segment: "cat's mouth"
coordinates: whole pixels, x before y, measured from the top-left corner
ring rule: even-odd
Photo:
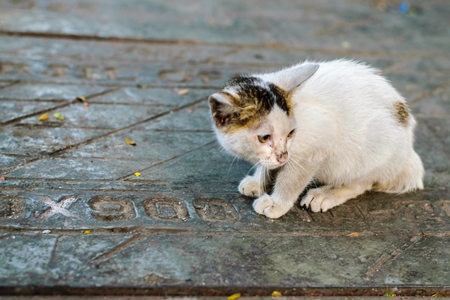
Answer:
[[[282,161],[281,162],[277,160],[276,161],[270,160],[261,160],[260,163],[263,167],[269,170],[277,169],[278,168],[283,166],[287,163],[288,159]]]

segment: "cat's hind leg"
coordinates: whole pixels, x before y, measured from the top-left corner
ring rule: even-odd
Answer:
[[[268,170],[261,166],[257,166],[254,175],[250,176],[250,175],[246,176],[240,183],[238,189],[241,194],[251,197],[259,197],[265,193],[266,188],[270,183],[270,176]]]
[[[386,192],[389,193],[403,193],[419,189],[420,190],[424,188],[423,184],[424,168],[421,160],[417,153],[413,149],[408,160],[400,173],[394,180],[385,182],[381,181],[376,182],[373,187],[373,190]]]
[[[300,206],[310,207],[312,212],[324,212],[336,206],[340,205],[344,203],[348,200],[356,197],[366,191],[371,189],[371,184],[357,183],[359,184],[348,185],[337,187],[328,186],[324,186],[319,188],[310,189],[300,202]]]

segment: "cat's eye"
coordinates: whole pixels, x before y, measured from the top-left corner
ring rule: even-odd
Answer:
[[[266,135],[262,136],[258,136],[258,140],[262,143],[263,143],[267,142],[270,138],[270,135]]]
[[[287,136],[288,138],[292,137],[295,131],[295,129],[292,130],[292,132],[291,130]]]

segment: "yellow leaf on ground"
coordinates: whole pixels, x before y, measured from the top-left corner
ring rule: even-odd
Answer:
[[[145,89],[149,88],[149,85],[145,84],[137,84],[136,87],[141,89]]]
[[[352,237],[357,237],[360,235],[356,232],[352,232],[352,233],[347,234],[347,236]]]
[[[43,114],[37,119],[40,121],[45,121],[49,119],[49,116],[46,112],[45,114]]]
[[[273,291],[271,295],[273,297],[280,297],[283,295],[281,293],[277,291]]]
[[[136,177],[142,176],[141,175],[141,173],[140,172],[136,172],[134,173]]]
[[[63,120],[64,120],[64,116],[60,113],[54,113],[53,115],[56,119]]]
[[[183,89],[178,91],[178,95],[185,95],[189,93],[189,89]]]
[[[126,138],[125,141],[127,144],[134,146],[137,144],[129,138]]]
[[[341,45],[342,45],[343,48],[347,49],[351,48],[351,44],[347,41],[343,41]]]
[[[233,300],[238,299],[242,296],[241,295],[240,293],[236,293],[234,294],[233,294],[227,297],[227,300]]]
[[[86,234],[91,234],[91,230],[85,230],[84,229],[83,234],[88,235]]]

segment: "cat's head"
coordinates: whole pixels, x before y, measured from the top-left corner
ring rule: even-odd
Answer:
[[[209,99],[216,135],[223,148],[236,155],[254,164],[258,163],[267,168],[272,169],[282,166],[288,161],[290,147],[295,136],[296,122],[293,111],[295,106],[291,99],[294,90],[317,70],[318,64],[304,64],[275,73],[259,75],[242,75],[235,77],[228,81],[223,90],[210,96]]]

